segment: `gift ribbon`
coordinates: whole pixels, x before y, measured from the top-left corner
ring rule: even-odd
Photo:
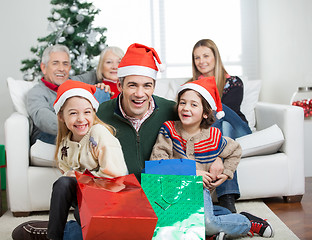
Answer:
[[[169,201],[169,200],[165,198],[163,189],[163,185],[162,178],[160,178],[159,181],[160,182],[161,194],[162,199],[168,204],[170,204],[165,208],[158,203],[159,202],[154,201],[157,205],[165,211],[174,204],[178,202],[181,198],[183,191],[182,191],[184,187],[184,185],[181,179],[181,183],[179,188],[180,190],[177,194],[177,195],[173,200],[175,201]]]

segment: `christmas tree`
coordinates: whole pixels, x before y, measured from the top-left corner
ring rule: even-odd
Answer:
[[[100,10],[95,8],[93,4],[84,0],[51,0],[51,4],[54,6],[51,11],[51,16],[48,17],[49,23],[49,29],[51,32],[48,36],[37,39],[40,44],[36,47],[31,47],[31,51],[35,56],[31,59],[22,60],[22,66],[21,70],[24,74],[24,80],[31,81],[41,76],[40,66],[42,53],[46,47],[56,44],[61,44],[65,45],[69,48],[72,67],[69,75],[78,75],[90,70],[94,69],[97,64],[96,58],[105,47],[106,36],[103,35],[107,28],[92,27],[92,23],[96,15],[99,14]]]

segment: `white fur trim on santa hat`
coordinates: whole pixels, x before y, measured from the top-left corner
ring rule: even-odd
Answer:
[[[159,64],[158,67],[160,72],[164,72],[166,69],[166,65],[162,63],[163,64]]]
[[[54,104],[54,108],[56,113],[57,114],[67,99],[71,97],[78,96],[83,97],[90,101],[90,102],[95,110],[96,112],[99,106],[99,103],[91,92],[85,89],[81,88],[73,88],[66,91],[59,97],[58,101]]]
[[[202,95],[207,101],[213,110],[217,110],[216,104],[214,99],[208,91],[203,87],[197,84],[191,83],[186,83],[179,88],[178,93],[185,89],[191,89],[196,91]]]
[[[223,111],[219,111],[218,113],[217,111],[216,118],[219,119],[220,119],[224,117],[225,116],[225,112]]]
[[[133,65],[129,65],[131,66],[127,66],[118,68],[117,76],[120,77],[125,77],[131,75],[137,75],[151,77],[152,79],[156,79],[157,73],[157,71],[151,68],[143,66]]]

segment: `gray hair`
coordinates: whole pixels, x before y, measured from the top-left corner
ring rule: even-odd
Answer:
[[[45,65],[47,65],[49,61],[50,57],[50,54],[53,52],[63,52],[67,53],[67,54],[69,58],[69,64],[70,62],[70,53],[68,47],[64,45],[59,44],[55,44],[57,45],[54,45],[47,47],[44,51],[42,55],[41,62],[42,63]]]
[[[99,62],[97,66],[96,72],[97,78],[97,79],[100,83],[103,77],[102,68],[104,60],[104,56],[106,53],[106,52],[110,51],[112,52],[120,58],[123,58],[124,54],[123,50],[121,48],[114,46],[108,46],[101,52]]]

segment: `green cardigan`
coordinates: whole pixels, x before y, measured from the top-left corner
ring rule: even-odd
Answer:
[[[176,120],[178,117],[176,111],[174,110],[175,102],[153,95],[155,102],[155,109],[151,116],[143,122],[138,133],[136,131],[128,120],[124,118],[118,106],[119,97],[103,103],[99,107],[97,114],[102,121],[113,126],[116,130],[116,136],[119,140],[121,144],[129,174],[134,173],[140,181],[140,175],[145,166],[145,161],[150,159],[151,152],[157,138],[159,130],[163,123],[168,120]]]

